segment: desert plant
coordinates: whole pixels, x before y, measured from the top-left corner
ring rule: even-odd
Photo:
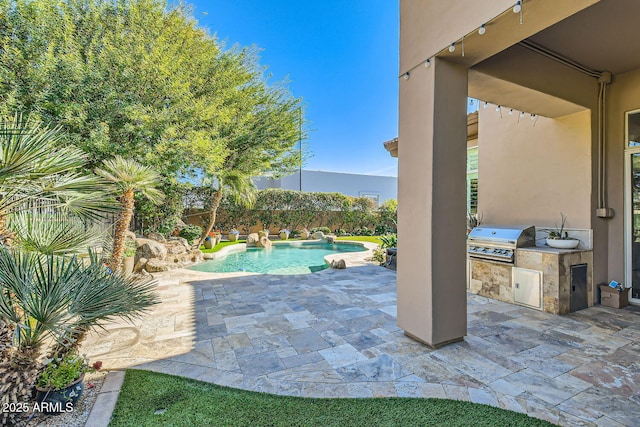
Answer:
[[[134,208],[134,194],[138,192],[155,204],[163,200],[164,194],[156,188],[161,185],[160,177],[156,172],[132,159],[126,159],[120,156],[115,156],[114,158],[103,161],[103,169],[96,169],[96,173],[115,185],[117,190],[120,206],[113,237],[113,246],[110,266],[114,271],[121,268],[126,233],[129,228]]]
[[[315,232],[319,231],[326,235],[327,234],[331,234],[331,229],[325,226],[321,226],[323,227],[315,227],[310,230],[311,234],[315,233]]]
[[[548,238],[556,240],[578,240],[568,236],[568,232],[565,229],[567,218],[563,213],[560,213],[561,217],[561,223],[559,227],[556,222],[555,228],[550,230],[542,230],[548,233]]]
[[[77,260],[75,256],[61,257],[50,254],[45,255],[0,247],[0,319],[9,326],[13,345],[8,351],[6,359],[0,362],[0,404],[24,401],[29,397],[40,367],[38,360],[46,352],[51,357],[62,357],[76,350],[87,332],[117,318],[133,319],[140,316],[151,306],[157,302],[154,291],[156,283],[147,279],[123,276],[118,272],[109,272],[92,252],[88,263]]]

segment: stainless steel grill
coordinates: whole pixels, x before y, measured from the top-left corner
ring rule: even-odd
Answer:
[[[535,246],[535,226],[510,226],[488,225],[482,225],[473,229],[468,236],[467,245],[467,253],[470,258],[485,259],[509,263],[514,263],[515,248]]]

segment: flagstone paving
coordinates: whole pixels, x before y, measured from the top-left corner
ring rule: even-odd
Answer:
[[[563,316],[559,316],[468,294],[468,334],[464,341],[434,350],[405,336],[396,324],[396,272],[370,265],[296,276],[278,276],[235,274],[207,274],[181,270],[160,276],[158,291],[162,301],[147,316],[134,322],[109,325],[106,332],[89,336],[82,348],[92,360],[102,360],[109,369],[132,367],[184,376],[227,386],[279,394],[310,397],[373,397],[392,396],[449,398],[477,402],[521,412],[565,426],[640,426],[640,307],[619,310],[598,306]]]

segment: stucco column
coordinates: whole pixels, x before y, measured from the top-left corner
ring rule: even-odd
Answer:
[[[462,339],[466,334],[466,239],[465,235],[466,201],[465,187],[466,165],[466,116],[468,71],[465,67],[435,58],[430,68],[420,67],[412,72],[408,80],[400,79],[398,171],[398,247],[399,251],[397,274],[398,302],[398,325],[410,336],[431,346],[437,346]]]

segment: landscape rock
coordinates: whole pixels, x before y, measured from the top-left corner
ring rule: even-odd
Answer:
[[[202,251],[198,249],[194,250],[190,253],[191,258],[190,261],[193,262],[199,262],[203,260],[204,259],[204,255]]]
[[[260,239],[257,233],[252,233],[248,235],[246,241],[246,246],[249,247],[255,247],[257,242],[260,240]]]
[[[324,239],[325,237],[324,233],[320,231],[317,231],[313,233],[311,237],[313,238],[311,239]]]
[[[149,260],[156,258],[160,260],[164,260],[167,254],[167,248],[162,244],[153,240],[140,238],[135,240],[137,244],[136,259],[145,258]]]
[[[145,265],[145,270],[150,273],[157,272],[162,272],[170,270],[168,262],[163,261],[156,258],[151,258],[153,259],[149,259]]]
[[[183,242],[175,241],[171,241],[164,243],[164,244],[167,249],[167,253],[176,255],[179,254],[183,254],[187,253],[188,249],[181,243]]]
[[[185,238],[177,236],[172,236],[167,239],[168,242],[180,242],[185,248],[189,249],[192,247],[191,246],[187,240]]]
[[[336,236],[334,235],[329,235],[325,236],[326,243],[334,244],[336,240]]]
[[[273,247],[272,246],[272,242],[266,237],[260,237],[259,241],[257,242],[256,243],[256,247],[269,248]]]
[[[135,239],[137,238],[135,234],[135,233],[132,232],[128,230],[125,233],[125,239],[137,240]]]
[[[215,254],[213,253],[204,253],[202,256],[203,259],[206,260],[214,259],[215,258]]]
[[[341,259],[337,260],[333,260],[330,265],[331,268],[338,269],[346,269],[346,263],[344,259]]]
[[[148,233],[147,238],[152,239],[159,242],[164,243],[168,240],[162,235],[162,234],[154,232],[150,232],[152,233]]]
[[[142,271],[148,261],[149,260],[145,258],[141,258],[135,263],[133,271],[136,273],[138,273]]]

